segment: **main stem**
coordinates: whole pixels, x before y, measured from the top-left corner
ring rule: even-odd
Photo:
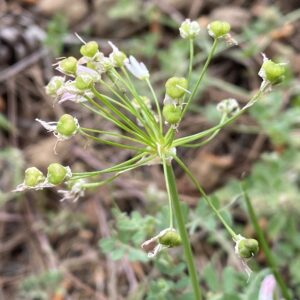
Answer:
[[[175,178],[171,164],[166,163],[165,168],[165,175],[169,189],[171,200],[172,198],[172,205],[175,215],[179,232],[182,242],[185,257],[191,282],[193,289],[195,300],[201,300],[202,298],[200,286],[193,258],[193,256],[189,239],[182,213],[180,203],[176,186],[176,182]]]

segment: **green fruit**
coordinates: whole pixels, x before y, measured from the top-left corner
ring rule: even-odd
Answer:
[[[80,89],[81,90],[89,89],[93,84],[94,80],[92,76],[90,74],[86,73],[82,73],[78,75],[75,80],[75,84],[76,88]]]
[[[231,27],[229,23],[228,22],[214,21],[208,25],[209,34],[210,33],[214,38],[218,38],[223,36],[230,32]]]
[[[58,89],[61,88],[64,83],[64,77],[58,76],[53,76],[50,81],[46,87],[46,93],[49,95],[55,95]]]
[[[180,121],[181,117],[181,109],[172,104],[168,104],[163,107],[163,113],[162,111],[165,120],[166,120],[167,123],[172,124],[176,124]]]
[[[263,63],[262,68],[264,71],[266,80],[267,80],[273,84],[275,84],[281,81],[286,71],[286,68],[282,65],[274,63],[272,60],[268,60]]]
[[[64,136],[69,137],[75,134],[78,128],[77,122],[76,121],[73,116],[72,116],[68,114],[64,114],[58,121],[56,129],[58,133]]]
[[[165,246],[171,247],[175,247],[181,245],[182,242],[180,237],[178,233],[176,231],[170,230],[165,233],[164,234],[164,235],[159,238],[159,243]]]
[[[67,168],[58,163],[53,163],[48,166],[48,170],[47,177],[49,183],[56,185],[60,184],[65,180],[67,173]]]
[[[239,255],[243,258],[250,258],[255,255],[256,255],[259,249],[258,241],[254,239],[242,239],[238,244],[238,251]]]
[[[45,178],[43,174],[40,170],[35,167],[30,167],[25,170],[25,176],[24,181],[25,185],[30,187],[34,187],[40,183],[43,182]]]
[[[182,77],[173,77],[168,79],[165,85],[166,89],[166,94],[173,99],[177,99],[182,97],[185,93],[186,88],[187,90],[188,84],[188,83],[186,79]]]
[[[97,42],[93,41],[91,41],[81,46],[80,51],[80,52],[83,56],[90,57],[94,57],[97,52],[99,48]]]
[[[119,67],[123,67],[124,63],[127,58],[126,54],[123,52],[119,51],[113,54],[113,60],[116,66]]]
[[[77,69],[77,59],[74,57],[70,56],[70,57],[64,59],[59,62],[59,66],[65,73],[70,74],[75,74]]]

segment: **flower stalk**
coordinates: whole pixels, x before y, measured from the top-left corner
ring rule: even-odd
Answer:
[[[179,233],[181,238],[185,257],[194,294],[194,298],[197,300],[202,300],[202,295],[195,264],[194,265],[194,261],[190,243],[183,216],[179,198],[176,186],[176,181],[173,170],[172,165],[169,163],[164,162],[164,169],[166,181],[170,195],[172,206],[176,220],[178,228]]]

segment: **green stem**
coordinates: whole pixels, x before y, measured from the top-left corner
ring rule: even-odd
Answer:
[[[148,149],[145,148],[137,147],[129,145],[122,144],[111,141],[110,141],[95,137],[95,136],[89,134],[82,130],[80,130],[81,135],[82,135],[91,139],[99,143],[104,144],[121,148],[125,149],[138,151],[140,152],[144,152]]]
[[[139,154],[130,159],[105,169],[95,171],[87,172],[72,173],[72,178],[69,180],[77,180],[78,178],[86,175],[87,177],[94,176],[101,174],[104,174],[114,172],[122,171],[129,168],[134,163],[146,156],[146,153],[143,153]]]
[[[205,192],[196,179],[191,172],[180,159],[176,156],[174,156],[175,161],[179,164],[179,165],[190,178],[195,185],[198,190],[200,194],[211,208],[222,223],[226,229],[233,239],[234,240],[235,240],[237,235],[236,234],[232,228],[228,225],[226,221],[222,216],[218,210],[213,204]]]
[[[151,141],[146,137],[142,136],[137,132],[136,132],[118,120],[113,117],[110,113],[100,106],[90,98],[86,96],[86,98],[92,106],[88,105],[84,103],[81,103],[82,106],[109,121],[113,123],[120,128],[129,133],[135,136],[139,139],[140,139],[150,146],[151,146]],[[94,107],[95,105],[96,107],[96,108]]]
[[[177,191],[175,178],[171,164],[165,164],[165,176],[168,183],[169,188],[170,196],[172,200],[172,206],[174,210],[175,215],[180,236],[182,240],[183,247],[186,261],[188,268],[189,274],[193,289],[195,300],[201,300],[202,298],[200,286],[196,270],[193,259],[193,256],[189,239],[187,231],[185,225],[181,209],[180,202]]]
[[[150,158],[146,159],[141,163],[138,163],[129,167],[128,168],[118,172],[118,173],[102,181],[89,183],[86,183],[81,186],[84,188],[92,188],[99,187],[111,182],[116,178],[124,173],[146,164],[150,161],[152,160],[151,156]]]
[[[274,258],[271,251],[265,238],[262,230],[260,226],[255,212],[245,188],[244,184],[242,184],[242,190],[244,198],[246,202],[248,212],[252,223],[255,230],[262,249],[266,257],[267,261],[268,264],[277,282],[280,287],[282,294],[286,300],[290,300],[292,299],[288,291],[288,289],[281,275],[278,270],[275,259]]]
[[[84,131],[91,132],[103,135],[107,135],[118,138],[123,140],[123,139],[127,140],[147,146],[149,144],[145,144],[143,141],[130,137],[114,132],[108,131],[99,130],[91,128],[88,128],[80,127],[80,130]]]
[[[219,40],[215,39],[210,52],[205,63],[198,79],[187,102],[187,103],[183,110],[182,114],[182,118],[183,118],[190,105],[192,100],[195,95],[202,80],[207,70],[209,64],[213,56],[217,46]]]
[[[201,138],[205,137],[217,130],[222,128],[228,125],[234,121],[258,101],[258,100],[269,87],[269,85],[266,85],[266,86],[258,91],[250,100],[241,110],[231,117],[226,119],[225,121],[221,123],[221,122],[217,125],[211,128],[198,133],[194,134],[181,138],[175,139],[172,145],[172,146],[177,147],[177,146],[181,146],[187,143],[189,143]]]
[[[163,166],[165,181],[166,186],[168,195],[169,209],[169,213],[170,223],[169,221],[170,226],[168,227],[173,228],[174,228],[173,214],[172,199],[170,189],[169,181],[167,177],[167,172],[166,167],[167,165],[165,160],[163,160]]]
[[[83,188],[87,189],[99,187],[111,182],[119,176],[121,175],[119,174],[117,174],[105,180],[99,182],[95,182],[83,184],[82,185]]]
[[[154,133],[158,138],[159,136],[157,130],[157,123],[152,113],[141,98],[136,89],[133,83],[130,78],[129,74],[128,73],[124,67],[121,68],[121,69],[127,80],[127,82],[115,71],[114,73],[128,89],[132,95],[138,102],[141,107],[141,108],[145,113],[145,115],[149,124],[152,123],[153,125],[152,129]]]
[[[151,92],[155,102],[157,111],[159,116],[160,131],[162,134],[163,130],[163,120],[161,111],[158,99],[155,92],[149,79],[146,80],[146,81],[149,88]]]
[[[190,88],[191,82],[191,77],[193,65],[194,51],[194,39],[191,38],[189,41],[189,54],[190,54],[189,58],[189,62],[188,77],[188,89]]]

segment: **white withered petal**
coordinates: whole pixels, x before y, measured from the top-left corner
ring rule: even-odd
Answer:
[[[56,101],[58,101],[58,103],[62,103],[66,101],[71,101],[77,103],[79,103],[87,101],[85,97],[86,96],[92,98],[94,97],[94,94],[89,90],[80,90],[74,86],[74,81],[68,81],[57,91],[56,96]]]
[[[71,200],[69,201],[77,202],[79,198],[83,197],[85,192],[83,185],[87,181],[80,179],[82,180],[79,180],[75,183],[72,186],[70,190],[58,190],[58,194],[59,192],[63,197],[59,200],[62,202],[66,200]]]
[[[230,98],[228,99],[222,100],[217,106],[217,110],[223,114],[232,115],[233,115],[239,111],[239,105],[236,99]]]
[[[130,56],[128,61],[125,62],[125,65],[128,70],[129,71],[136,77],[141,80],[145,80],[145,79],[149,78],[149,72],[147,68],[144,63],[140,62],[137,61],[135,57],[131,56]]]
[[[89,74],[93,79],[94,82],[96,82],[100,80],[101,78],[100,74],[96,71],[90,68],[80,65],[78,65],[77,70],[77,75],[85,74]]]
[[[54,187],[54,185],[50,183],[48,183],[47,178],[45,181],[37,185],[32,187],[25,184],[25,182],[22,183],[17,186],[12,192],[21,192],[27,190],[41,190],[45,188],[50,188]]]

